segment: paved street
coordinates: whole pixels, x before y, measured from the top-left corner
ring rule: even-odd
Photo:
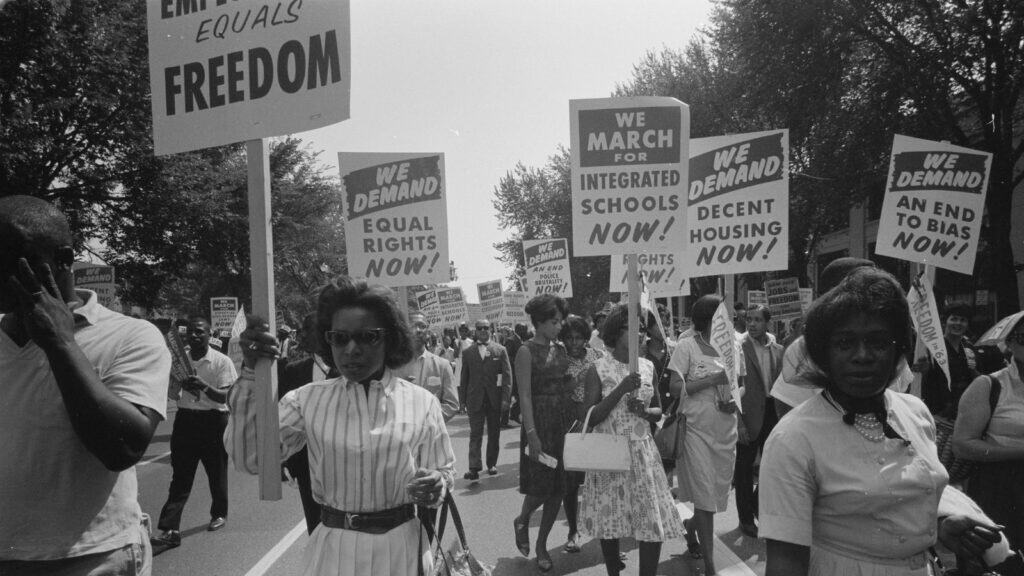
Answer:
[[[307,537],[297,491],[285,485],[282,499],[276,503],[259,501],[257,478],[230,472],[230,511],[227,526],[218,532],[207,533],[210,499],[206,476],[200,467],[182,522],[183,546],[158,555],[154,561],[154,576],[251,576],[296,574]],[[534,560],[521,557],[513,544],[511,519],[518,511],[523,498],[517,493],[519,428],[503,429],[498,474],[473,483],[462,480],[468,448],[468,419],[460,414],[448,424],[459,467],[455,493],[467,530],[470,545],[478,559],[495,567],[494,576],[539,575]],[[715,516],[719,542],[716,551],[717,568],[722,576],[764,575],[764,544],[739,535],[733,502],[728,512]],[[168,452],[173,413],[159,428],[143,463],[138,468],[140,499],[144,511],[156,519],[166,496],[171,474]],[[561,552],[568,530],[562,516],[555,526],[548,543],[555,565],[549,575],[576,574],[583,576],[604,576],[598,541],[587,541],[578,555]],[[680,539],[665,544],[658,574],[687,576],[702,573],[684,552],[684,543]],[[637,574],[638,554],[634,543],[626,540],[622,547],[628,554],[626,574]],[[531,530],[531,540],[536,538],[537,512]],[[681,506],[682,513],[689,516],[689,511]]]

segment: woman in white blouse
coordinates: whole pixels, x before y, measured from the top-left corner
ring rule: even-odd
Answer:
[[[321,505],[322,524],[313,531],[306,549],[302,572],[303,576],[338,575],[342,576],[417,575],[427,549],[414,505],[436,506],[452,485],[455,460],[438,401],[433,394],[398,377],[391,371],[408,362],[414,354],[410,331],[389,289],[340,276],[320,290],[318,305],[318,325],[324,345],[341,377],[305,385],[284,395],[279,404],[282,458],[308,445],[313,498]],[[232,422],[225,436],[225,444],[239,470],[257,473],[253,370],[257,356],[276,352],[270,335],[249,330],[242,338],[246,354],[241,377],[231,393]]]

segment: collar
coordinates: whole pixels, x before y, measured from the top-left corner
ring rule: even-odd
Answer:
[[[208,345],[206,353],[198,359],[194,360],[191,359],[191,355],[189,355],[189,359],[193,362],[197,363],[204,362],[212,362],[212,353],[214,350],[212,346]]]
[[[102,307],[99,303],[96,293],[94,291],[83,289],[75,289],[75,293],[83,303],[71,309],[75,319],[76,327],[83,324],[91,326],[98,322]]]
[[[370,388],[377,386],[382,387],[384,395],[389,398],[393,395],[397,380],[390,368],[385,367],[381,380],[371,380]],[[341,379],[346,388],[350,389],[354,386],[362,386],[356,381],[352,381],[340,375],[339,379]]]

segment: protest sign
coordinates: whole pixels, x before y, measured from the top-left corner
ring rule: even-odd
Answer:
[[[478,303],[466,302],[467,316],[468,318],[467,322],[471,325],[475,324],[476,321],[486,319],[483,313],[482,306]]]
[[[951,382],[949,367],[949,360],[947,356],[944,335],[931,283],[925,274],[914,281],[908,292],[907,297],[915,330],[917,334],[918,341],[923,343],[929,352],[932,358],[946,376],[947,387]]]
[[[446,197],[443,154],[339,153],[344,206],[346,246],[350,273],[374,283],[395,287],[446,282],[450,280],[448,246]]]
[[[349,117],[350,73],[350,48],[349,1],[313,2],[251,2],[147,0],[149,66],[155,154],[161,155],[310,130],[345,120]]]
[[[798,289],[800,295],[801,307],[803,313],[806,313],[813,301],[813,290],[810,288],[804,288],[802,287]]]
[[[690,295],[688,279],[683,276],[681,264],[683,260],[682,254],[663,253],[637,254],[638,268],[644,279],[645,286],[655,297],[682,296]],[[626,255],[612,255],[611,259],[609,285],[609,292],[624,292],[628,291]]]
[[[510,324],[523,323],[530,326],[530,320],[525,311],[525,306],[528,300],[528,296],[526,292],[512,291],[504,291],[503,296],[504,302],[502,319],[501,324]]]
[[[639,253],[653,251],[668,252],[685,245],[685,191],[688,180],[689,107],[675,99],[664,96],[570,100],[573,245],[575,256],[586,256]]]
[[[440,287],[435,290],[437,297],[437,303],[441,319],[439,324],[445,326],[457,325],[462,322],[469,322],[468,313],[464,296],[461,287]]]
[[[418,310],[425,315],[428,323],[432,326],[437,326],[441,325],[442,319],[438,302],[436,289],[431,288],[418,292],[415,295]]]
[[[73,269],[74,287],[94,291],[97,295],[97,301],[105,307],[111,308],[114,304],[116,298],[115,271],[114,266],[94,265],[76,265]]]
[[[240,305],[230,328],[230,337],[227,350],[227,355],[235,365],[236,371],[240,372],[243,358],[240,343],[240,336],[246,328],[246,318],[243,306]]]
[[[723,301],[716,310],[711,321],[709,343],[718,353],[718,358],[714,361],[723,368],[727,377],[728,383],[723,386],[717,386],[716,393],[720,403],[730,399],[734,401],[738,410],[742,411],[738,379],[740,372],[740,365],[741,358],[739,340],[732,324],[731,313]]]
[[[688,270],[699,270],[703,276],[787,269],[788,265],[788,243],[789,163],[788,130],[771,131],[691,140],[689,174],[686,254]]]
[[[747,290],[747,304],[748,308],[757,305],[763,305],[767,306],[768,302],[766,292],[762,290]]]
[[[482,311],[483,317],[495,324],[502,321],[502,313],[504,301],[503,295],[502,285],[500,280],[496,280],[477,284],[478,295]]]
[[[212,331],[219,331],[224,334],[228,334],[234,324],[239,309],[238,298],[234,297],[210,297],[210,326]]]
[[[765,289],[769,310],[773,320],[782,320],[802,316],[803,312],[799,287],[799,280],[794,277],[765,281]]]
[[[567,298],[572,296],[568,243],[565,238],[557,239],[531,240],[523,240],[524,260],[529,289],[527,294],[538,295],[548,293],[557,295],[563,298]]]
[[[875,253],[918,263],[928,264],[965,274],[973,273],[992,160],[991,154],[949,144],[895,135],[886,190],[875,248]]]
[[[165,340],[171,356],[171,379],[175,388],[174,396],[177,397],[177,392],[180,388],[180,383],[187,378],[196,374],[195,370],[188,356],[187,350],[179,330],[173,328],[165,334]]]

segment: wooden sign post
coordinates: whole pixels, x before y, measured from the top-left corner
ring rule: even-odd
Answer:
[[[629,350],[629,372],[638,372],[639,338],[639,314],[641,289],[636,254],[628,254],[627,259],[628,289],[628,320]]]

